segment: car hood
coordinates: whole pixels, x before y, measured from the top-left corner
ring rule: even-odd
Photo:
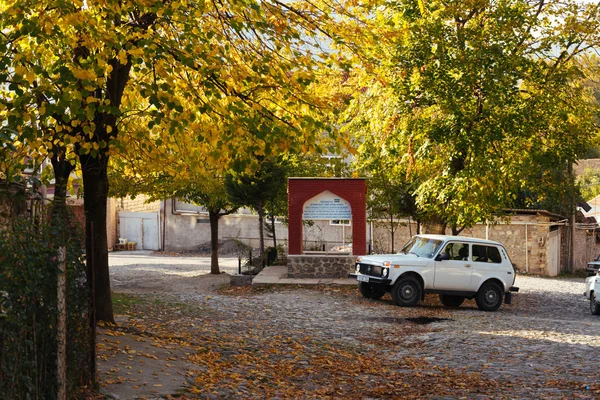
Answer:
[[[415,265],[415,266],[422,265],[429,263],[430,259],[422,257],[419,257],[413,254],[385,254],[379,255],[360,256],[360,263],[375,265],[383,265],[384,262],[389,261],[392,265],[396,264],[400,264],[404,266],[408,266]]]

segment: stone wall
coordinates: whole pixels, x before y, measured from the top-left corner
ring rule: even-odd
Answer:
[[[461,236],[473,237],[498,241],[504,245],[512,261],[520,271],[540,275],[548,275],[548,254],[549,248],[548,244],[552,223],[549,217],[543,214],[519,214],[492,224],[478,224],[461,232]],[[374,221],[372,225],[373,236],[372,240],[374,252],[384,253],[391,251],[391,236],[388,224],[382,221]],[[404,220],[395,232],[394,243],[394,252],[398,252],[411,236],[416,234],[417,227],[415,223]],[[566,235],[568,231],[564,226],[555,225],[554,229],[560,229],[562,234],[561,271],[566,264]],[[582,262],[576,262],[576,269],[586,268]],[[576,246],[575,254],[582,253]],[[574,244],[578,244],[577,238]]]
[[[597,237],[599,231],[580,229],[575,229],[574,250],[574,262],[575,270],[585,269],[588,262],[593,260],[600,256],[600,244]]]
[[[355,256],[351,256],[325,255],[288,255],[287,260],[288,278],[343,278],[347,277],[349,272],[353,272],[356,258]]]
[[[370,229],[372,234],[372,253],[395,253],[399,252],[404,245],[409,241],[411,237],[417,234],[417,225],[414,221],[402,220],[395,229],[394,234],[394,242],[392,247],[392,237],[389,222],[378,220],[372,222]]]
[[[539,275],[549,275],[548,255],[551,250],[549,244],[551,230],[559,230],[562,237],[560,271],[566,270],[568,249],[568,227],[552,222],[550,217],[544,212],[537,213],[521,213],[490,224],[478,224],[471,228],[465,230],[459,235],[498,241],[504,245],[512,261],[521,272]],[[178,213],[173,215],[170,199],[168,200],[166,213],[161,211],[160,216],[162,225],[166,215],[165,239],[165,251],[190,251],[210,241],[210,228],[207,215]],[[315,221],[312,225],[303,227],[303,250],[329,250],[333,247],[354,242],[350,227],[331,226],[328,221]],[[219,220],[219,237],[223,239],[234,238],[255,248],[258,248],[258,236],[257,215],[245,214],[226,215]],[[593,234],[579,228],[576,232],[575,247],[575,269],[584,269],[587,263],[600,254],[600,247],[594,243]],[[392,251],[391,236],[388,226],[384,221],[374,221],[366,226],[368,241],[372,243],[373,253],[388,253]],[[393,252],[398,252],[409,239],[417,233],[417,225],[414,221],[402,220],[395,233]],[[286,224],[276,224],[278,244],[287,247],[288,241]],[[271,246],[271,240],[265,240],[265,246]]]

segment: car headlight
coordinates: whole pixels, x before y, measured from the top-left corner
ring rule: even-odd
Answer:
[[[360,273],[360,265],[358,264],[356,264],[356,273]]]
[[[389,268],[385,267],[383,268],[382,269],[382,277],[388,277],[389,273]]]

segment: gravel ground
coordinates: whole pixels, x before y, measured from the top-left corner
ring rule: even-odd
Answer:
[[[115,252],[109,253],[109,261],[112,290],[125,293],[155,293],[159,294],[165,291],[176,293],[197,292],[204,292],[213,290],[218,287],[229,282],[229,274],[236,273],[238,268],[238,259],[234,257],[220,257],[219,264],[222,275],[210,275],[210,257],[205,257],[186,255],[169,255],[165,256],[148,251],[135,251],[131,252]]]
[[[458,309],[443,308],[435,296],[428,296],[423,305],[411,308],[394,307],[388,294],[381,300],[364,300],[351,288],[273,288],[263,291],[237,295],[224,294],[215,289],[228,282],[228,275],[208,276],[209,258],[111,254],[111,277],[115,291],[142,294],[162,294],[167,298],[201,307],[211,311],[205,315],[221,331],[239,336],[264,337],[283,334],[293,338],[309,337],[342,348],[380,354],[382,364],[409,358],[423,360],[422,373],[427,375],[433,366],[466,373],[476,373],[499,384],[501,388],[491,398],[521,398],[526,399],[549,398],[597,398],[600,385],[597,356],[600,352],[600,317],[590,315],[587,301],[582,294],[584,290],[584,279],[551,279],[520,275],[515,283],[522,290],[513,297],[513,305],[504,305],[495,313],[480,312],[473,301],[467,301]],[[221,259],[222,270],[232,272],[237,268],[237,259]],[[490,395],[474,395],[467,389],[448,398],[490,398]],[[427,324],[414,323],[440,320]],[[222,392],[224,398],[232,393]]]

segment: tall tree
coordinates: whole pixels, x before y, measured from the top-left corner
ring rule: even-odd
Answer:
[[[226,178],[225,185],[227,193],[233,203],[250,207],[256,211],[258,215],[259,241],[259,257],[261,264],[264,262],[264,221],[265,211],[268,202],[276,197],[286,185],[286,171],[280,159],[271,159],[262,161],[254,173],[229,174]]]
[[[576,58],[599,45],[599,24],[598,5],[541,0],[537,1],[505,0],[497,2],[475,0],[446,2],[434,1],[375,2],[360,18],[347,19],[353,33],[362,28],[370,38],[376,37],[361,49],[355,63],[363,68],[353,69],[343,84],[353,98],[343,118],[345,130],[355,135],[357,147],[368,136],[373,136],[395,162],[404,164],[410,181],[416,182],[414,193],[419,210],[432,219],[439,219],[443,229],[449,225],[454,232],[490,217],[513,204],[521,188],[539,184],[540,172],[549,165],[565,167],[582,153],[591,133],[595,130],[592,105],[587,92],[580,84],[581,71],[575,62]],[[369,158],[370,154],[363,152],[359,156]]]
[[[238,210],[238,206],[231,202],[225,190],[225,179],[221,177],[212,177],[208,178],[205,176],[193,183],[187,182],[174,192],[174,198],[180,198],[194,204],[203,206],[208,211],[211,235],[211,274],[220,274],[218,261],[219,239],[219,219],[223,216],[230,214]]]
[[[189,122],[197,121],[203,125],[201,140],[218,144],[219,151],[201,155],[209,160],[234,159],[239,153],[259,154],[277,152],[284,135],[294,135],[304,147],[318,139],[318,121],[304,113],[290,113],[286,104],[293,99],[309,109],[321,101],[303,101],[305,88],[311,81],[319,45],[315,39],[334,10],[316,3],[232,0],[216,3],[197,1],[146,1],[69,2],[10,0],[0,4],[0,107],[1,118],[26,137],[36,137],[39,123],[56,126],[64,131],[64,144],[74,146],[79,158],[83,177],[86,224],[86,247],[90,282],[94,281],[98,320],[113,321],[109,279],[106,230],[106,201],[109,188],[107,172],[111,155],[124,146],[123,136],[127,131],[144,136],[150,132],[165,135],[164,146],[172,143],[169,135],[186,128]],[[226,124],[227,131],[213,121],[244,117],[238,125]],[[233,166],[240,170],[248,168],[250,158],[240,158]],[[274,88],[281,94],[277,100],[263,95]]]

